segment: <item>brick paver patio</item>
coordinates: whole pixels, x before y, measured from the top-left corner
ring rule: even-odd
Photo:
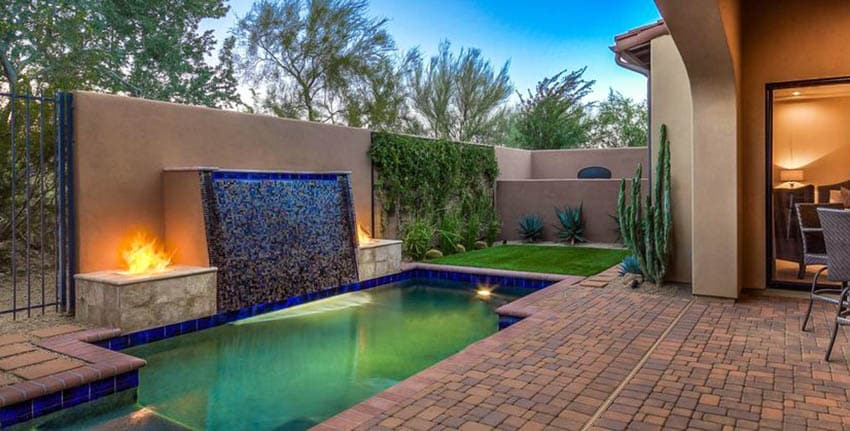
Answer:
[[[787,297],[748,296],[737,302],[720,300],[671,298],[609,289],[587,288],[565,281],[507,306],[507,312],[529,316],[520,322],[315,427],[320,430],[351,429],[479,430],[690,429],[718,430],[735,429],[850,429],[850,361],[847,336],[842,332],[831,363],[823,361],[833,310],[816,304],[814,331],[803,333],[799,329],[807,302]]]

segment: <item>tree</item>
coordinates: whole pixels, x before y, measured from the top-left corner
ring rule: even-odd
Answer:
[[[386,19],[367,17],[368,3],[364,0],[262,0],[254,4],[249,14],[239,21],[234,31],[244,56],[240,64],[247,77],[257,85],[266,87],[262,107],[278,115],[315,121],[340,122],[350,117],[346,110],[347,92],[353,87],[366,84],[370,79],[380,79],[381,68],[386,67],[387,55],[395,49],[394,42],[386,30]]]
[[[583,101],[584,97],[590,93],[595,81],[588,81],[582,78],[586,67],[568,73],[564,70],[553,76],[545,78],[537,84],[534,93],[530,89],[526,98],[521,95],[518,116],[516,122],[518,146],[529,149],[551,149],[576,148],[584,145],[588,140],[592,125],[588,112],[589,104]]]
[[[46,1],[8,0],[0,6],[4,19],[0,21],[0,60],[8,89],[19,92],[62,89],[73,90],[96,90],[132,94],[154,99],[214,106],[234,105],[239,103],[231,63],[223,62],[216,66],[209,65],[204,59],[215,50],[216,41],[211,30],[200,34],[197,27],[202,19],[223,17],[229,8],[220,0],[148,0],[144,2],[130,2],[115,0],[64,0]]]
[[[493,127],[503,113],[504,105],[513,90],[508,73],[510,63],[506,62],[497,74],[488,60],[483,57],[479,49],[463,49],[456,55],[450,51],[450,43],[446,41],[440,45],[438,54],[432,57],[427,65],[423,62],[416,64],[410,75],[411,99],[412,107],[424,122],[423,129],[426,133],[435,138],[474,142],[491,142]]]
[[[634,147],[647,145],[648,121],[648,113],[646,101],[636,102],[610,88],[608,98],[604,101],[599,103],[594,121],[591,141],[594,147],[604,148],[617,147]]]
[[[410,72],[412,67],[421,61],[421,55],[418,49],[413,49],[400,56],[388,56],[378,63],[372,73],[361,82],[357,83],[345,91],[344,96],[345,113],[347,124],[353,127],[362,127],[377,131],[390,131],[415,134],[420,130],[407,102],[407,89],[405,85],[405,78]]]

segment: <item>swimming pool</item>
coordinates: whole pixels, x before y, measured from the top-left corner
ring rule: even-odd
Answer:
[[[47,429],[104,427],[118,429],[146,417],[155,416],[154,421],[179,428],[206,429],[301,430],[316,424],[358,403],[498,330],[497,307],[532,291],[521,287],[498,288],[488,297],[478,295],[474,284],[428,279],[413,279],[356,292],[348,293],[299,306],[238,321],[211,329],[122,350],[128,354],[146,359],[149,364],[141,370],[137,404],[74,424],[46,425]]]

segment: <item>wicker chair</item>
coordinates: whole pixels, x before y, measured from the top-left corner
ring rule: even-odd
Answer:
[[[837,301],[838,310],[836,314],[832,335],[825,357],[826,362],[830,358],[840,325],[850,325],[850,307],[848,307],[848,293],[850,278],[850,211],[825,208],[819,208],[818,213],[822,227],[828,260],[828,275],[830,280],[841,282],[841,291]]]
[[[839,204],[825,204],[797,203],[795,207],[801,237],[802,255],[800,261],[800,267],[798,273],[798,278],[802,279],[806,273],[807,266],[812,265],[827,265],[827,259],[823,239],[823,235],[817,211],[818,208],[832,208],[837,209],[844,208]],[[813,293],[815,288],[818,276],[823,269],[815,275],[815,283],[813,283]]]

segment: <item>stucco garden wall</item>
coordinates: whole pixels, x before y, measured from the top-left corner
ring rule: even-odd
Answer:
[[[575,207],[583,202],[586,234],[588,240],[596,242],[613,242],[617,241],[616,225],[609,215],[615,215],[620,178],[633,176],[639,162],[648,167],[648,151],[646,147],[631,148],[527,151],[497,147],[496,153],[501,173],[497,186],[496,206],[502,223],[502,239],[518,240],[517,223],[522,216],[528,214],[540,214],[546,223],[544,240],[556,241],[556,228],[552,226],[557,222],[554,207],[562,208],[567,205]],[[580,180],[576,178],[579,169],[593,166],[607,167],[612,173],[612,180]]]
[[[74,95],[75,141],[75,186],[78,229],[78,272],[86,272],[120,268],[120,246],[135,229],[143,229],[161,238],[165,235],[163,216],[163,168],[209,166],[233,169],[289,170],[298,171],[351,171],[356,214],[359,223],[368,230],[371,225],[371,166],[367,156],[371,133],[367,130],[333,126],[139,99],[83,92]],[[175,263],[181,263],[180,244],[176,244]]]

